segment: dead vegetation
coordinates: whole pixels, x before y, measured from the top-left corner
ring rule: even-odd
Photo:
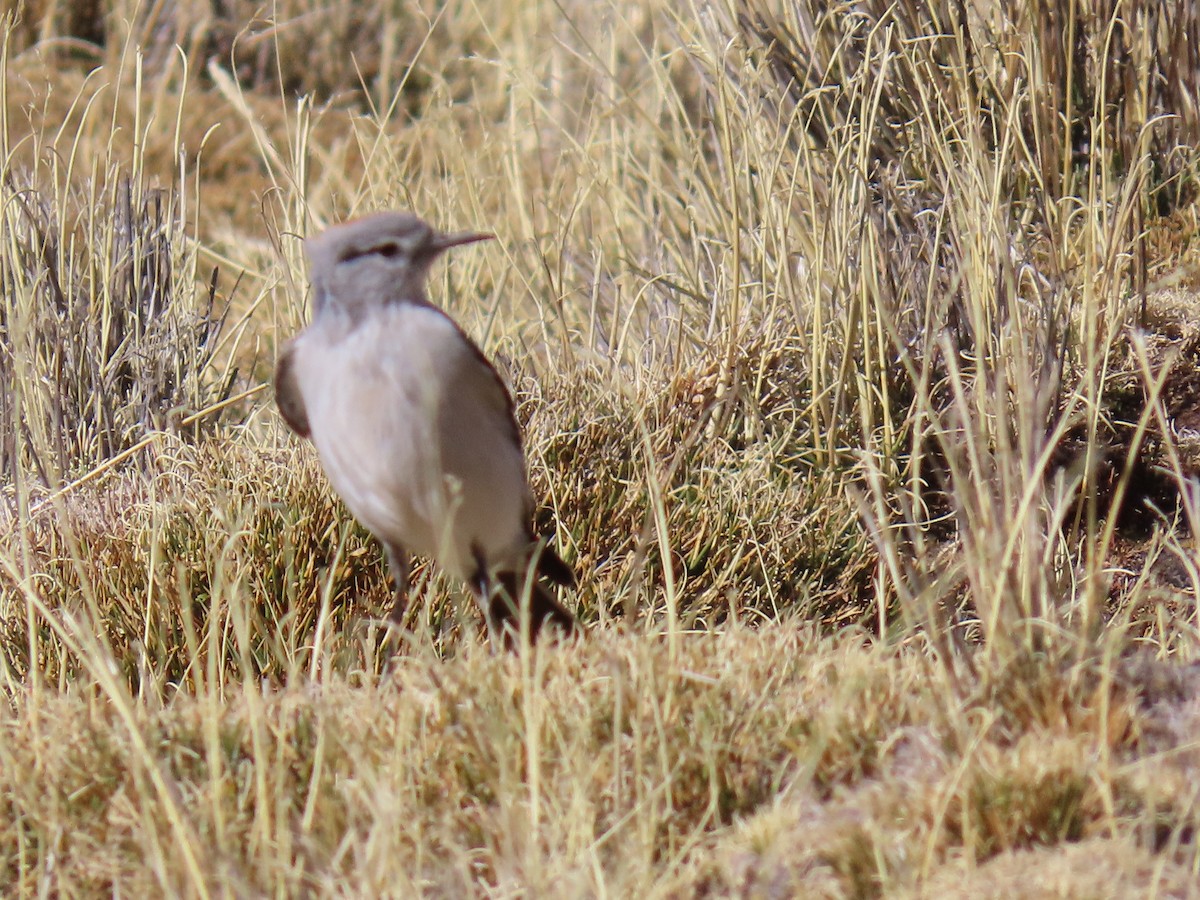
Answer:
[[[198,304],[194,254],[189,252],[175,199],[161,191],[148,191],[110,173],[99,182],[79,186],[22,184],[9,172],[7,214],[0,228],[5,251],[0,257],[0,380],[11,387],[0,401],[0,468],[10,485],[34,476],[45,487],[122,455],[149,432],[179,425],[188,415],[226,398],[233,379],[216,386],[208,370],[219,335],[221,318],[214,306],[215,280]]]
[[[1191,895],[1197,861],[1195,686],[1200,363],[1195,275],[1198,14],[1178,3],[729,3],[710,6],[296,3],[10,4],[5,33],[0,234],[0,879],[21,894],[940,896]],[[557,543],[585,576],[575,603],[591,635],[526,659],[486,655],[467,603],[422,569],[407,650],[385,674],[377,612],[388,602],[380,551],[332,498],[309,449],[286,436],[260,389],[277,345],[306,319],[300,238],[327,223],[384,206],[408,206],[443,227],[492,229],[503,239],[435,275],[431,291],[505,367],[517,395],[536,492],[558,525]]]

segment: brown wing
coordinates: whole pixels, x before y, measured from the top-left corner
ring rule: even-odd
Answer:
[[[446,316],[460,336],[480,368],[487,372],[495,388],[490,397],[495,407],[506,419],[509,432],[515,444],[521,449],[523,443],[521,433],[515,414],[515,405],[507,386],[492,363],[483,352],[458,324]]]
[[[306,407],[294,372],[295,344],[293,343],[284,350],[277,363],[275,382],[275,397],[277,406],[284,421],[301,437],[309,438],[311,434]]]
[[[493,395],[496,409],[503,409],[514,444],[521,446],[521,426],[517,424],[516,408],[508,389],[496,368],[473,340],[455,323],[458,332],[466,342],[476,361],[490,373],[498,389]],[[541,555],[538,559],[538,575],[565,588],[575,588],[575,573],[551,545],[541,547]],[[529,527],[529,541],[532,545],[538,538],[533,529],[533,498],[530,497],[526,517]],[[563,607],[553,604],[561,612]],[[564,616],[571,616],[563,610]]]

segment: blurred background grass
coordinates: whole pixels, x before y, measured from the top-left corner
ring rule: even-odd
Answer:
[[[1171,2],[569,4],[189,2],[5,5],[0,240],[0,675],[7,701],[0,865],[20,892],[681,893],[791,892],[857,896],[956,889],[973,896],[1018,869],[1085,897],[1094,884],[1183,892],[1197,864],[1192,768],[1197,428],[1196,271],[1197,13]],[[541,515],[583,577],[575,603],[592,638],[521,661],[489,659],[457,587],[422,569],[411,649],[383,682],[376,615],[388,598],[381,552],[332,497],[309,448],[286,436],[263,389],[279,345],[308,319],[302,238],[335,221],[383,207],[407,207],[446,229],[487,228],[501,240],[460,254],[436,271],[432,293],[503,368],[515,389]]]

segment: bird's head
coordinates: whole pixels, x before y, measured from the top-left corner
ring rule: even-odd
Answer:
[[[329,228],[306,242],[314,291],[314,314],[319,315],[329,307],[353,314],[395,303],[411,302],[426,303],[425,284],[430,266],[443,252],[453,247],[493,238],[491,234],[470,232],[449,234],[438,232],[417,216],[399,212],[381,212]]]

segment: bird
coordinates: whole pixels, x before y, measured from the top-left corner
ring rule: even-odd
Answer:
[[[544,582],[567,588],[576,586],[575,573],[548,542],[533,531],[533,501],[513,399],[494,366],[453,319],[428,299],[427,282],[431,265],[449,249],[495,238],[487,232],[442,233],[411,212],[383,211],[330,227],[305,241],[312,292],[313,319],[278,355],[274,393],[281,417],[295,433],[312,441],[329,482],[357,520],[383,544],[396,591],[388,619],[402,628],[408,603],[411,553],[434,559],[445,572],[466,582],[484,618],[491,645],[518,646],[521,597],[528,595],[531,642],[548,622],[567,634],[577,631],[576,617],[557,601]]]

